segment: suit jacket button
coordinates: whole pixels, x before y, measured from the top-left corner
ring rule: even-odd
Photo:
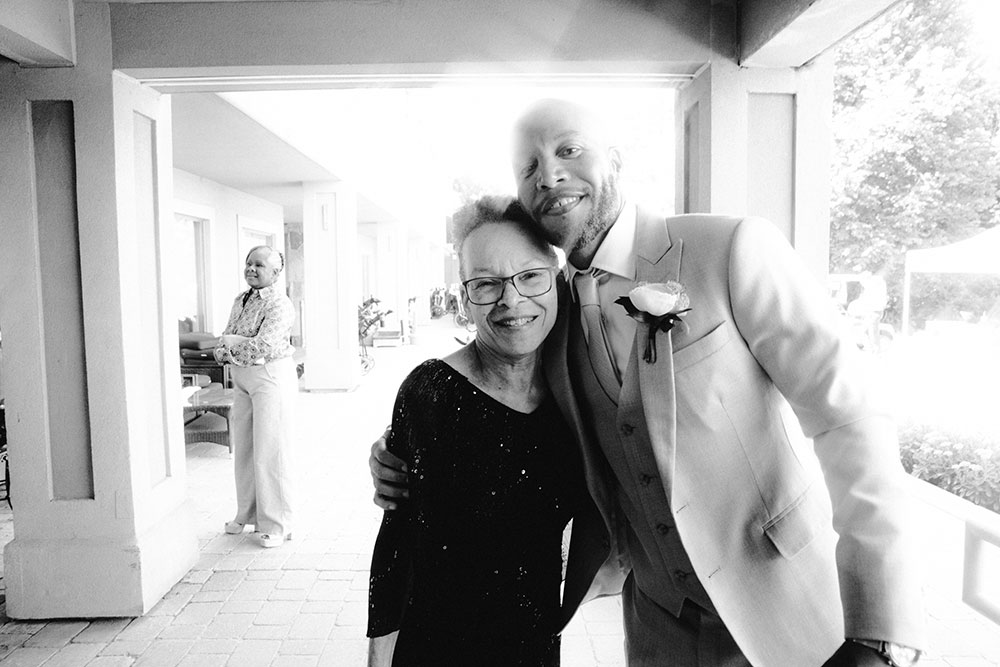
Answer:
[[[640,477],[640,481],[643,486],[648,486],[654,479],[652,475],[642,474]]]
[[[634,428],[631,424],[623,423],[620,428],[620,432],[625,436],[630,436],[634,432]]]
[[[684,581],[689,573],[681,570],[674,570],[674,577],[679,581]]]
[[[670,527],[663,523],[659,523],[656,527],[657,531],[662,535],[667,535],[670,531]]]

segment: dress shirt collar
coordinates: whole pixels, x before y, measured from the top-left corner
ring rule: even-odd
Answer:
[[[617,220],[611,227],[598,249],[590,267],[631,280],[635,280],[635,235],[637,220],[637,209],[635,205],[626,202],[621,211]],[[567,261],[566,267],[568,280],[571,285],[577,273],[588,270],[575,267],[571,262]]]
[[[257,289],[251,288],[243,293],[242,304],[244,308],[246,307],[255,294],[262,300],[267,301],[272,300],[276,292],[276,284],[272,283],[271,285]]]
[[[276,288],[276,283],[271,283],[273,284],[257,289],[250,288],[252,289],[248,290],[252,293],[256,292],[260,298],[266,300],[270,298],[275,294]]]

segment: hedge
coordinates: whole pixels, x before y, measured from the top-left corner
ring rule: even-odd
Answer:
[[[1000,440],[986,436],[950,433],[924,425],[914,425],[900,429],[900,450],[903,467],[910,474],[982,507],[1000,513]]]

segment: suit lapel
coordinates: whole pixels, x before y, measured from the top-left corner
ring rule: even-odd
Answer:
[[[633,347],[634,372],[627,380],[626,394],[630,400],[641,400],[654,456],[669,499],[673,483],[676,431],[676,406],[671,333],[656,333],[657,361],[651,364],[642,360],[648,334],[648,325],[638,324]],[[637,256],[636,263],[636,280],[642,282],[662,282],[679,279],[683,244],[681,239],[670,240],[665,219],[651,215],[639,210],[636,239]]]

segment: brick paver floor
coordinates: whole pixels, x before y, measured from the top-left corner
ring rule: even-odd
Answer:
[[[454,350],[466,333],[441,320],[420,329],[419,345],[375,349],[376,365],[357,391],[346,393],[300,393],[296,538],[278,549],[262,550],[245,535],[225,535],[221,528],[235,510],[231,458],[225,447],[209,443],[190,444],[187,450],[188,496],[200,544],[200,558],[190,571],[145,617],[134,619],[63,620],[47,622],[6,621],[0,628],[0,662],[6,666],[167,667],[277,667],[360,666],[365,664],[366,595],[370,552],[382,513],[372,504],[367,462],[369,445],[389,420],[393,398],[401,378],[419,361]],[[929,656],[928,667],[978,667],[1000,664],[1000,633],[994,625],[950,599],[935,599],[931,640],[944,649]],[[568,667],[619,667],[624,665],[619,598],[606,598],[586,605],[565,631],[562,664]],[[5,505],[0,510],[0,544],[12,538],[11,516]]]

